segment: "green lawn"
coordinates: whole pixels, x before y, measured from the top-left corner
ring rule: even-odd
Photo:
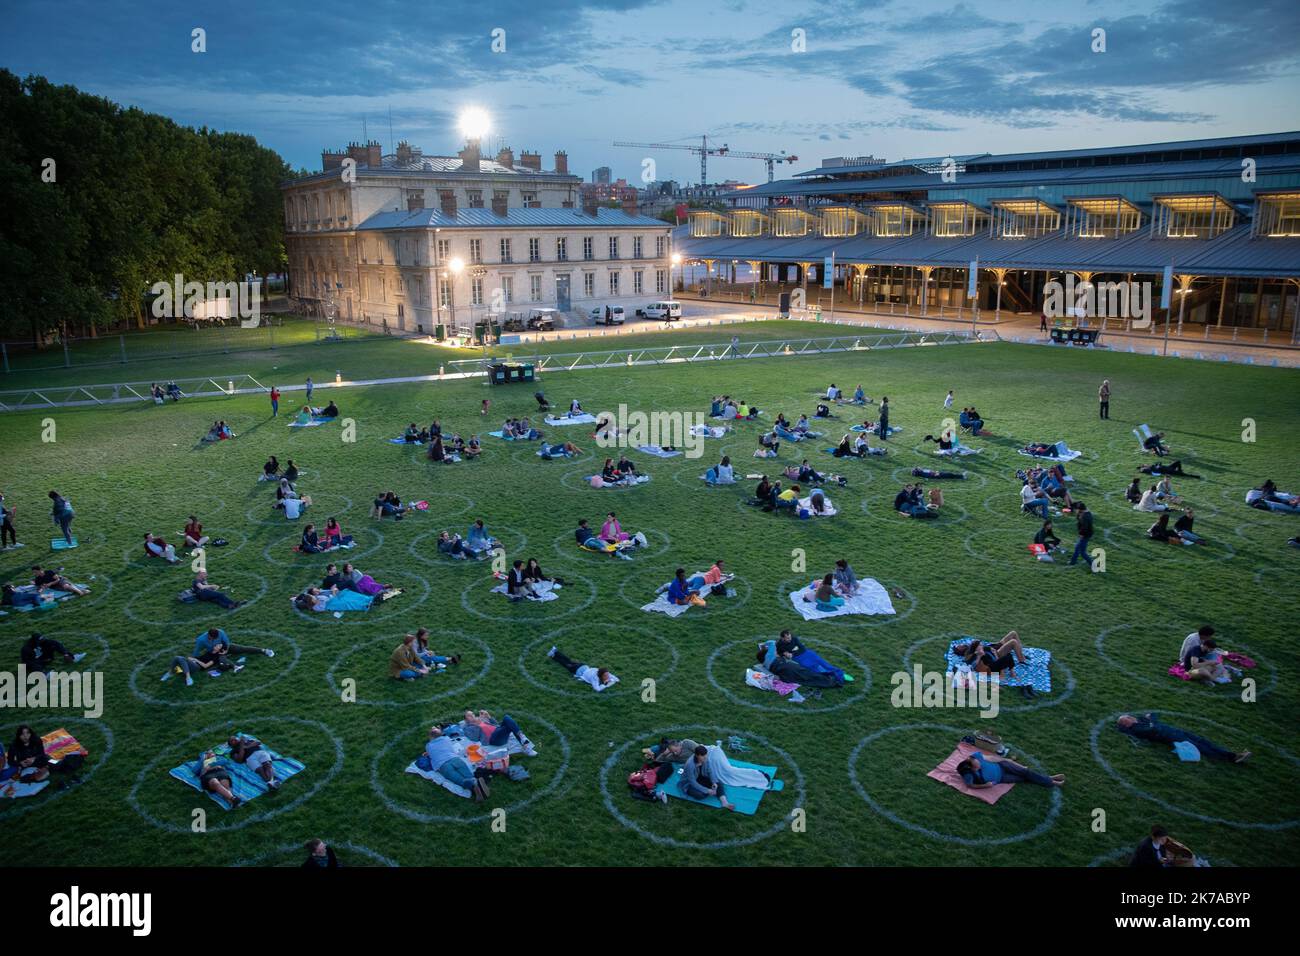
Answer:
[[[5,715],[0,735],[25,718],[44,732],[63,724],[89,746],[95,772],[79,787],[0,805],[0,819],[41,837],[0,843],[0,864],[223,865],[238,861],[297,863],[296,843],[322,835],[354,865],[558,864],[1075,865],[1116,858],[1158,820],[1217,865],[1291,864],[1300,848],[1300,770],[1292,749],[1300,706],[1293,642],[1300,519],[1247,509],[1243,491],[1267,477],[1295,486],[1300,380],[1290,371],[1007,344],[556,374],[542,384],[557,403],[578,396],[588,409],[703,410],[719,391],[745,397],[772,413],[809,411],[828,382],[890,396],[897,435],[887,458],[836,466],[818,442],[782,448],[783,465],[806,455],[849,476],[849,487],[829,492],[841,515],[802,523],[743,506],[751,485],[709,490],[697,478],[709,461],[637,457],[653,482],[620,492],[589,489],[595,444],[582,433],[583,462],[541,462],[528,447],[487,438],[483,461],[435,468],[413,450],[385,443],[413,418],[469,433],[532,410],[531,387],[506,390],[465,382],[349,389],[330,394],[356,423],[357,442],[343,443],[339,424],[291,431],[256,397],[54,413],[56,441],[41,442],[44,413],[0,416],[4,490],[27,548],[0,553],[0,579],[18,579],[32,562],[55,560],[96,592],[45,613],[0,617],[5,671],[17,668],[19,640],[34,626],[89,654],[82,666],[104,671],[106,700],[99,723],[41,711]],[[994,721],[960,710],[908,710],[890,706],[890,676],[915,663],[938,670],[950,635],[1000,636],[1011,628],[1054,655],[1054,693],[1031,705],[1008,692]],[[669,727],[708,742],[735,733],[747,738],[752,762],[778,764],[786,790],[766,796],[756,817],[736,817],[673,800],[668,807],[631,801],[623,783],[641,748]],[[496,783],[490,807],[506,808],[505,833],[493,832],[485,811],[401,771],[420,749],[428,725],[472,706],[513,713],[541,747],[526,783]],[[317,523],[335,514],[360,545],[346,557],[407,593],[357,619],[298,614],[287,600],[330,560],[291,553],[300,525],[274,517],[272,487],[253,480],[268,453],[298,461]],[[1060,439],[1081,450],[1075,493],[1095,509],[1106,573],[1033,562],[1024,550],[1036,524],[1017,513],[1019,445]],[[280,790],[228,814],[166,773],[237,728],[308,764]],[[1163,430],[1187,469],[1205,478],[1174,483],[1196,510],[1205,549],[1151,544],[1120,494],[1141,458],[1130,430],[1141,421]],[[891,512],[891,499],[912,465],[938,466],[920,439],[938,428],[945,390],[980,408],[996,435],[962,463],[971,480],[946,484],[947,510],[937,522],[909,522]],[[1021,785],[991,808],[926,778],[964,732],[993,727],[1021,754],[1070,779],[1060,795]],[[798,706],[743,685],[751,644],[786,627],[858,674],[858,683]],[[432,544],[439,528],[463,529],[479,515],[516,555],[571,580],[557,602],[513,606],[489,591],[485,565],[440,561]],[[427,345],[384,340],[230,356],[223,373],[269,361],[284,381],[330,377],[340,354],[348,376],[414,374],[431,364]],[[231,546],[208,552],[212,578],[254,602],[233,614],[176,602],[188,571],[140,561],[140,534],[151,529],[173,539],[191,511]],[[896,619],[848,618],[803,624],[784,594],[843,555],[863,575],[903,589]],[[1205,621],[1257,660],[1258,702],[1243,703],[1241,688],[1186,686],[1164,675],[1184,636]],[[1120,710],[1150,710],[1257,756],[1245,766],[1179,763],[1162,748],[1132,743],[1105,723]],[[191,688],[157,681],[167,659],[216,622],[237,641],[274,646],[278,656]],[[637,609],[679,564],[692,571],[720,555],[739,573],[738,594],[672,620]],[[450,675],[402,686],[386,679],[387,656],[403,631],[425,624],[439,648],[466,658]],[[650,552],[627,564],[576,551],[571,533],[578,516],[597,524],[608,509],[651,538]],[[553,640],[573,657],[607,665],[623,678],[616,692],[597,696],[543,657]],[[73,500],[81,548],[52,555],[45,492],[55,486]],[[431,502],[431,511],[397,524],[368,519],[369,498],[381,487]],[[742,474],[753,470],[754,425],[743,425],[706,451],[731,454]],[[216,416],[231,421],[240,438],[211,448],[196,441]],[[1115,386],[1110,422],[1096,420],[1095,389],[1104,376]],[[180,361],[129,378],[191,375]],[[209,833],[190,832],[194,808],[206,809]],[[689,333],[699,341],[728,341],[730,330]],[[806,551],[808,573],[792,570],[793,549]],[[653,704],[640,697],[642,679],[657,680]],[[787,815],[803,809],[807,828],[793,833]],[[1244,418],[1255,420],[1257,442],[1242,442]],[[493,399],[490,425],[477,415],[482,397]],[[339,696],[355,680],[357,702]],[[774,323],[762,335],[792,334]]]

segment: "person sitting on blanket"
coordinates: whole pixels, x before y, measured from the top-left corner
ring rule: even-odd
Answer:
[[[832,417],[829,406],[823,403],[820,403],[815,407],[814,418],[827,419]]]
[[[859,384],[856,388],[850,403],[857,405],[866,405],[870,400],[865,394],[863,387]]]
[[[854,441],[854,450],[858,457],[875,456],[883,456],[887,454],[886,448],[872,448],[869,443],[868,437],[866,432],[858,433]]]
[[[629,483],[634,476],[623,472],[616,466],[612,458],[606,458],[600,474],[602,481],[606,484],[612,484]]]
[[[726,400],[722,409],[721,418],[725,420],[730,420],[739,418],[739,408],[734,400]]]
[[[598,418],[595,427],[590,437],[598,441],[615,439],[619,433],[616,422],[613,416],[602,413]]]
[[[834,457],[860,457],[860,453],[854,446],[851,435],[846,433],[833,451]]]
[[[320,410],[318,417],[325,418],[335,418],[339,416],[339,409],[332,399],[324,408]]]
[[[353,589],[350,580],[345,580],[342,573],[336,564],[332,563],[327,565],[326,572],[322,581],[321,588],[326,590]]]
[[[1156,713],[1147,713],[1139,717],[1124,713],[1117,719],[1116,726],[1120,732],[1139,739],[1170,745],[1184,741],[1190,743],[1205,757],[1216,760],[1229,761],[1239,764],[1250,758],[1251,752],[1247,750],[1235,752],[1221,746],[1200,735],[1162,723]]]
[[[325,546],[330,549],[348,546],[353,543],[353,536],[343,534],[340,525],[335,517],[329,517],[324,530],[325,536]]]
[[[1181,664],[1188,679],[1199,680],[1209,683],[1227,683],[1230,679],[1222,662],[1222,656],[1213,637],[1214,628],[1207,626],[1200,629],[1195,642],[1185,641]]]
[[[633,536],[623,530],[614,512],[610,511],[607,515],[606,519],[602,526],[599,537],[604,541],[609,543],[618,544],[632,540]]]
[[[811,596],[805,595],[805,600],[814,600],[819,610],[832,610],[844,606],[846,599],[837,593],[836,584],[833,573],[826,573]]]
[[[574,677],[585,682],[599,693],[620,680],[606,668],[602,667],[598,668],[587,664],[574,661],[559,650],[557,646],[552,646],[547,653],[547,657],[566,669]]]
[[[63,569],[47,569],[35,564],[32,568],[33,574],[33,585],[39,590],[53,590],[83,596],[90,593],[89,588],[79,586],[59,572]]]
[[[1144,449],[1155,453],[1158,457],[1162,457],[1168,454],[1170,450],[1167,444],[1163,443],[1164,433],[1154,433],[1142,441]]]
[[[585,413],[577,399],[573,399],[571,402],[567,417],[582,417]]]
[[[314,524],[309,523],[305,527],[302,533],[301,539],[298,549],[301,553],[311,554],[320,553],[326,550],[325,546],[321,544],[319,537]]]
[[[216,755],[211,749],[201,754],[194,768],[202,791],[215,793],[229,803],[232,809],[237,808],[242,802],[240,798],[234,794],[232,787],[232,778],[225,759]]]
[[[911,472],[913,477],[917,477],[926,478],[932,480],[963,480],[967,477],[965,472],[952,472],[919,467],[914,467]]]
[[[403,440],[407,443],[420,443],[420,438],[421,430],[414,422],[410,422],[403,435]]]
[[[159,557],[174,565],[180,559],[176,556],[174,547],[158,536],[146,531],[144,535],[144,549],[147,557]]]
[[[832,401],[837,401],[841,399],[842,393],[840,389],[836,387],[834,383],[831,383],[825,394],[825,398]]]
[[[832,574],[834,590],[839,594],[849,598],[859,591],[859,584],[855,573],[845,558],[835,560],[835,570]]]
[[[227,742],[231,750],[230,756],[235,762],[243,764],[263,779],[271,790],[279,790],[282,782],[275,775],[272,756],[269,750],[256,738],[245,736],[231,736]]]
[[[797,434],[804,436],[810,432],[811,426],[807,416],[805,414],[801,414],[798,420],[794,425],[792,430]]]
[[[11,583],[5,583],[0,588],[0,605],[16,607],[37,607],[51,603],[56,599],[55,595],[51,592],[35,590],[20,590]]]
[[[48,673],[53,663],[57,658],[61,658],[65,664],[75,664],[85,657],[85,653],[73,653],[58,640],[46,637],[38,632],[32,632],[30,636],[20,647],[20,661],[30,673],[40,672]]]
[[[529,580],[526,576],[524,570],[524,562],[520,559],[516,559],[507,575],[506,594],[512,600],[540,600],[541,596],[536,583]]]
[[[6,756],[6,763],[20,783],[35,783],[46,780],[49,776],[51,761],[44,749],[44,742],[28,724],[20,724],[16,729],[14,738],[9,747]]]
[[[296,415],[293,423],[300,426],[309,425],[312,421],[312,410],[307,406],[303,406]]]
[[[1162,475],[1169,475],[1200,480],[1201,476],[1183,472],[1181,460],[1176,460],[1169,463],[1158,462],[1140,466],[1137,470],[1144,474],[1155,476]]]
[[[670,603],[677,605],[692,605],[702,607],[707,605],[699,593],[702,582],[700,586],[692,586],[694,582],[688,582],[684,568],[678,567],[674,573],[674,580],[670,583],[667,593],[667,598]]]
[[[476,557],[484,555],[500,547],[499,542],[487,532],[484,520],[480,518],[475,520],[468,530],[463,542],[463,547]]]
[[[773,502],[774,494],[774,490],[778,487],[772,483],[766,475],[762,475],[759,483],[756,487],[752,498],[749,503],[753,505],[763,505],[767,511],[775,507]]]
[[[1050,520],[1045,520],[1042,526],[1035,535],[1033,540],[1035,544],[1042,545],[1048,552],[1058,550],[1061,544],[1059,537],[1054,534],[1052,523]]]
[[[481,442],[478,435],[472,435],[469,441],[465,444],[464,448],[457,452],[463,456],[470,459],[479,457],[482,452]]]
[[[431,438],[426,455],[428,460],[439,463],[451,463],[451,458],[446,451],[441,434]]]
[[[775,427],[772,431],[761,433],[758,437],[758,448],[755,453],[754,457],[765,457],[776,458],[779,452],[779,429]]]
[[[789,489],[779,490],[779,484],[773,499],[774,510],[788,509],[793,512],[797,510],[798,506],[798,502],[801,495],[801,487],[797,484],[792,484]]]
[[[1126,500],[1133,505],[1138,505],[1141,501],[1143,496],[1143,492],[1140,486],[1140,478],[1135,477],[1125,491],[1124,495]]]
[[[804,458],[798,468],[797,480],[814,484],[820,484],[825,481],[825,477],[819,473],[810,465],[809,460]]]
[[[262,473],[259,477],[258,481],[266,481],[275,480],[279,474],[280,470],[280,465],[276,456],[271,455],[263,467]]]
[[[734,811],[735,807],[726,797],[723,782],[710,778],[707,767],[708,749],[700,744],[695,748],[691,758],[684,763],[684,769],[678,785],[680,790],[686,795],[695,799],[704,799],[715,796],[723,809]]]
[[[719,464],[708,469],[705,476],[706,483],[713,485],[730,484],[735,483],[734,469],[728,456],[723,456]]]
[[[1012,760],[976,750],[967,758],[958,763],[956,772],[970,789],[982,789],[1001,784],[1030,783],[1050,788],[1064,786],[1065,774],[1044,775]]]
[[[192,550],[202,547],[208,543],[209,539],[203,532],[203,527],[195,515],[190,515],[182,533],[185,547]]]
[[[976,673],[993,674],[1007,670],[1009,678],[1015,678],[1015,666],[1026,663],[1024,651],[1017,632],[1012,630],[997,644],[975,640],[954,646],[953,651],[965,661]]]
[[[584,518],[579,520],[578,525],[574,532],[576,543],[585,550],[608,554],[612,556],[627,557],[621,554],[618,545],[614,542],[602,540],[588,525],[588,521]]]
[[[477,775],[471,766],[460,753],[458,745],[444,729],[434,725],[429,731],[429,740],[424,749],[429,759],[431,771],[438,774],[455,786],[469,791],[475,803],[481,803],[491,795],[486,777]]]
[[[923,442],[933,442],[937,444],[940,451],[951,451],[954,446],[954,442],[950,432],[944,431],[937,438],[931,435],[924,435]]]
[[[1130,867],[1145,868],[1199,866],[1195,853],[1186,846],[1170,837],[1167,830],[1163,826],[1155,825],[1151,829],[1149,835],[1140,842],[1129,862]]]
[[[1164,512],[1169,510],[1169,506],[1160,500],[1159,494],[1156,485],[1152,485],[1142,496],[1134,510],[1146,512]]]
[[[525,583],[536,588],[544,582],[549,582],[555,584],[563,584],[562,579],[548,576],[542,570],[538,561],[534,558],[530,558],[525,562],[524,575]]]
[[[408,633],[403,638],[401,643],[395,648],[390,657],[389,666],[389,678],[404,681],[411,681],[426,676],[430,673],[430,666],[422,660],[416,650],[416,638],[414,634]]]

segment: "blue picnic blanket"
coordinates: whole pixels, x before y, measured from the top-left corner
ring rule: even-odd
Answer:
[[[244,765],[229,758],[230,746],[225,742],[211,748],[214,753],[223,758],[222,765],[230,774],[232,791],[242,802],[246,803],[267,792],[269,788],[265,780]],[[232,807],[225,799],[210,791],[204,791],[199,781],[197,758],[174,768],[169,772],[170,776],[207,795],[224,809],[228,810]],[[306,765],[295,758],[283,756],[262,745],[272,756],[275,775],[282,782],[304,770]],[[236,737],[246,737],[241,733],[236,733]]]
[[[747,815],[756,814],[763,796],[767,791],[749,788],[735,787],[727,787],[725,795],[736,808],[735,812]],[[665,793],[669,797],[720,809],[722,805],[716,797],[696,798],[687,795],[680,789],[679,784],[683,771],[678,768],[668,780],[658,785],[656,791]],[[784,782],[775,778],[779,768],[772,766],[765,766],[734,759],[730,761],[733,766],[740,768],[756,769],[767,773],[772,779],[771,791],[779,791],[784,789]]]
[[[1008,678],[1005,670],[1000,676],[1002,686],[1012,687],[1031,686],[1037,693],[1051,694],[1051,678],[1050,671],[1051,653],[1044,649],[1025,647],[1024,652],[1026,663],[1016,665],[1014,678]],[[964,663],[963,659],[953,652],[953,648],[959,644],[965,644],[976,638],[964,637],[951,642],[945,655],[946,669],[953,670],[959,669]],[[987,680],[990,675],[978,674],[976,679]]]
[[[72,592],[60,591],[47,591],[46,593],[53,595],[53,599],[37,605],[15,605],[14,610],[21,612],[30,612],[36,610],[46,611],[57,607],[59,603],[78,596]],[[16,588],[17,591],[30,592],[35,590],[34,584]],[[88,587],[84,584],[78,584],[79,587]]]
[[[342,612],[351,611],[368,611],[374,600],[373,596],[363,594],[346,588],[328,600],[325,610]]]
[[[868,432],[872,434],[878,433],[876,428],[867,429],[860,424],[851,426],[850,431],[855,433]],[[888,435],[893,435],[899,433],[904,429],[900,426],[891,426],[888,430]]]

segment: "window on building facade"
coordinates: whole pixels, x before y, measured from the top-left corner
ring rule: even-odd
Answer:
[[[610,271],[608,274],[608,279],[609,295],[614,296],[619,295],[620,273],[616,271]]]
[[[609,239],[609,257],[611,260],[619,258],[619,237],[615,236],[611,236]]]
[[[501,279],[502,298],[504,303],[509,303],[513,302],[513,277],[507,276],[503,276]]]
[[[540,203],[537,199],[537,194],[534,192],[522,192],[522,198],[525,208],[535,208],[540,207]]]
[[[584,260],[590,260],[594,259],[593,242],[593,237],[584,237],[583,242],[583,256]]]
[[[544,278],[540,275],[530,275],[530,301],[537,302],[542,301],[542,280]]]
[[[440,238],[436,240],[437,248],[437,256],[440,261],[444,261],[450,257],[450,240]]]
[[[634,294],[642,294],[644,290],[643,287],[643,280],[644,272],[641,270],[636,270],[633,274],[633,278],[634,282],[633,291]]]
[[[656,293],[662,293],[666,292],[666,278],[664,270],[656,270],[655,275],[655,289]]]
[[[633,243],[633,258],[640,259],[643,257],[643,238],[640,236],[635,236]]]
[[[567,261],[567,238],[562,237],[556,239],[556,257],[558,261]]]
[[[512,240],[509,238],[503,238],[499,240],[500,254],[500,260],[503,264],[512,262],[511,244]]]
[[[438,287],[439,305],[442,308],[448,308],[450,305],[450,285],[447,279],[440,279]]]
[[[665,236],[656,236],[655,252],[656,258],[662,258],[665,253]]]
[[[483,208],[484,204],[481,190],[468,190],[468,203],[471,208]]]
[[[480,276],[471,278],[471,305],[483,305],[483,280]]]
[[[473,264],[481,264],[482,260],[481,239],[470,239],[470,262]]]
[[[595,275],[589,272],[584,274],[584,295],[589,298],[594,296]]]
[[[529,238],[529,262],[537,262],[541,261],[540,246],[540,238]]]

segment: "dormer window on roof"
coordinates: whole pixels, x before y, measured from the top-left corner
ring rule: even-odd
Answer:
[[[862,207],[862,212],[868,216],[871,234],[880,237],[908,237],[924,228],[926,221],[924,213],[909,203],[894,201],[882,201],[868,204]]]
[[[992,200],[990,235],[996,238],[1040,238],[1056,232],[1061,228],[1061,212],[1037,197]]]
[[[819,206],[816,211],[820,219],[822,236],[830,238],[840,238],[856,236],[860,230],[865,230],[869,223],[869,218],[851,206],[830,206]]]
[[[804,209],[789,207],[778,207],[772,211],[772,235],[780,237],[794,238],[806,236],[813,227],[817,220],[816,216]]]
[[[1252,238],[1263,238],[1300,237],[1300,190],[1260,192],[1256,194],[1256,201],[1252,225]]]
[[[937,200],[926,203],[930,214],[929,227],[929,235],[940,238],[970,237],[987,227],[989,215],[985,210],[965,200]]]
[[[1132,202],[1120,196],[1066,198],[1066,235],[1077,238],[1114,238],[1136,231],[1141,223],[1142,213]]]
[[[1234,206],[1218,193],[1196,194],[1164,194],[1152,196],[1153,210],[1151,232],[1153,238],[1183,238],[1206,239],[1213,238],[1231,229],[1236,220],[1236,211]]]
[[[731,235],[738,237],[760,237],[770,230],[770,220],[768,216],[756,210],[738,209],[731,213]]]
[[[690,235],[694,238],[706,238],[722,236],[726,234],[727,218],[719,213],[708,210],[695,210],[690,212],[689,218],[690,226]]]

